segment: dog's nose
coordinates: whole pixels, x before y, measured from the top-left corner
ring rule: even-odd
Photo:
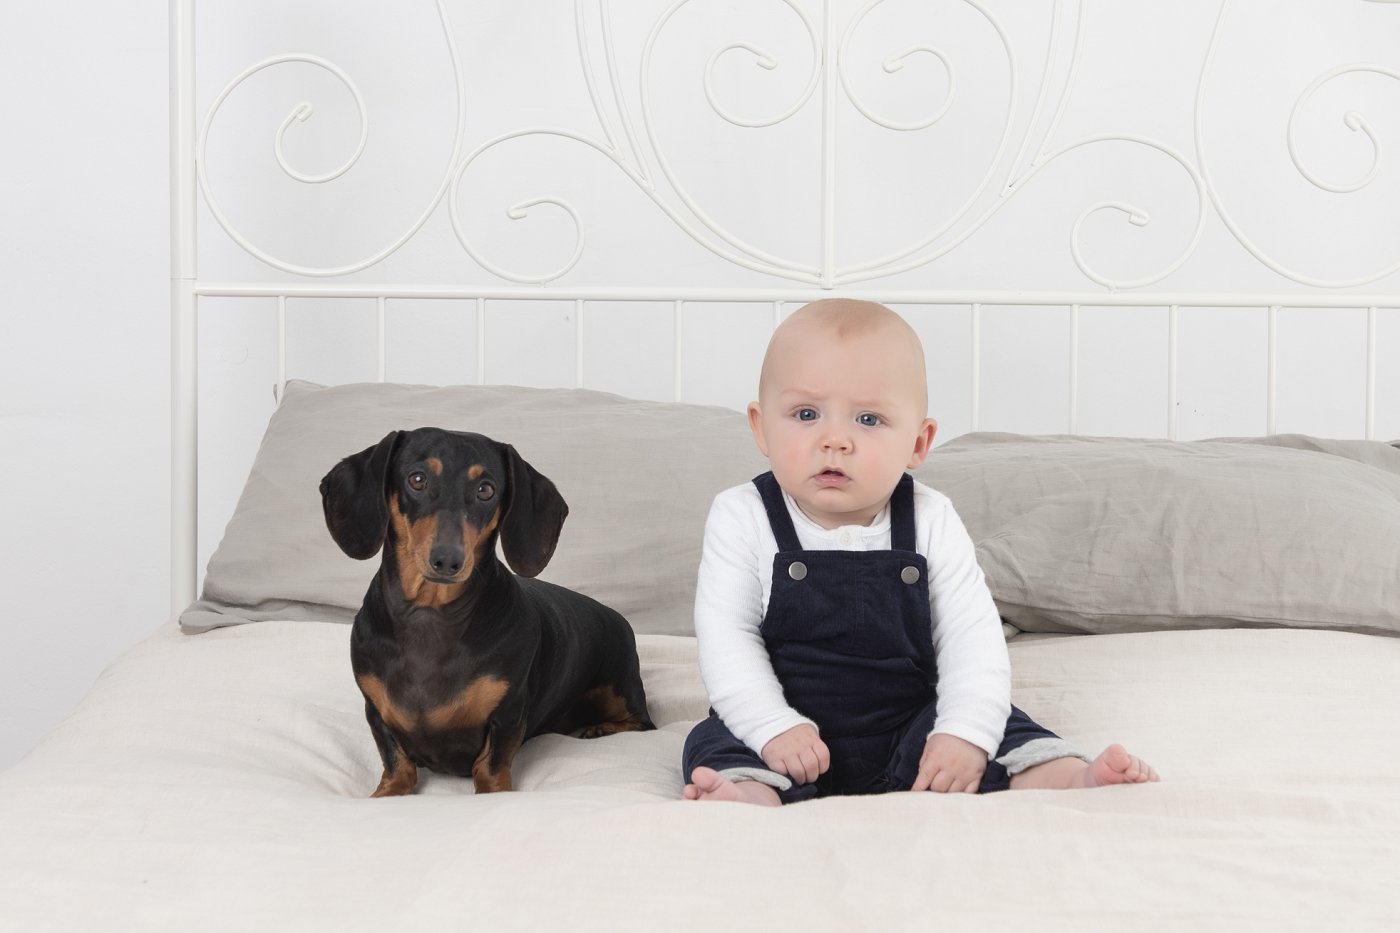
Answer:
[[[429,557],[430,566],[435,574],[445,577],[452,577],[460,572],[464,564],[465,556],[462,548],[442,545],[433,548]]]

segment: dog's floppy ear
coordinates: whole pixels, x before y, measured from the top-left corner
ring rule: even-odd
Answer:
[[[509,475],[508,497],[501,523],[501,542],[504,555],[512,570],[521,576],[534,577],[542,571],[552,557],[569,509],[554,483],[527,463],[510,444],[501,444],[501,452],[507,464]]]
[[[364,560],[375,556],[383,545],[388,519],[387,494],[387,478],[390,463],[401,432],[393,431],[376,444],[344,459],[328,472],[320,484],[325,520],[331,536],[345,553],[355,559]]]

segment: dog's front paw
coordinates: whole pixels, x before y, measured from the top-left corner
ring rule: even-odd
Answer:
[[[418,778],[417,765],[405,759],[401,760],[399,767],[393,772],[385,771],[377,788],[372,794],[371,798],[409,795],[415,790]]]
[[[513,790],[513,782],[509,767],[505,767],[493,772],[483,768],[478,768],[473,771],[473,780],[475,792],[479,794],[484,793],[504,792]]]

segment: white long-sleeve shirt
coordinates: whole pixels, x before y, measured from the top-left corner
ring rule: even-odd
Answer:
[[[733,734],[756,752],[777,735],[796,725],[813,722],[788,706],[758,629],[768,607],[776,543],[758,489],[750,483],[727,490],[714,499],[706,524],[696,597],[695,622],[701,673],[713,708]],[[918,482],[914,484],[916,550],[928,561],[933,647],[938,675],[936,720],[932,733],[954,734],[996,756],[1010,711],[1010,663],[1000,620],[968,533],[947,497]],[[888,550],[892,546],[888,505],[869,526],[846,526],[828,531],[807,518],[785,492],[783,496],[803,550]]]

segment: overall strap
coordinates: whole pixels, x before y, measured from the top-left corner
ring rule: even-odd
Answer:
[[[802,549],[786,505],[782,490],[771,471],[754,478],[753,482],[761,496],[779,551],[793,551]],[[890,501],[891,546],[893,550],[916,551],[915,515],[912,477],[906,473],[900,478]]]
[[[802,549],[794,526],[788,512],[782,490],[771,471],[755,477],[752,481],[760,493],[779,551],[797,551]]]
[[[916,552],[915,513],[912,475],[905,473],[899,481],[894,491],[890,502],[891,544],[893,550]]]

